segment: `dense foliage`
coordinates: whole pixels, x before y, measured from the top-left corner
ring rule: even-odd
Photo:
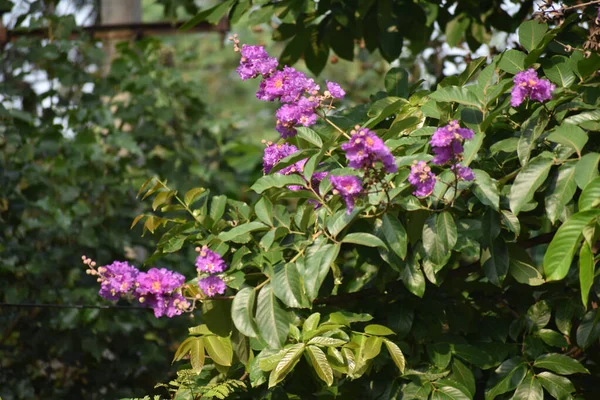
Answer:
[[[374,94],[369,105],[340,104],[344,89],[330,82],[320,86],[296,70],[280,65],[260,48],[233,42],[242,55],[238,72],[242,79],[259,78],[257,99],[282,103],[273,120],[282,140],[265,143],[264,174],[251,188],[260,196],[252,205],[195,187],[180,196],[176,186],[151,177],[139,192],[152,200],[152,211],[135,218],[149,231],[164,229],[154,259],[195,246],[197,276],[176,289],[158,274],[146,282],[152,271],[128,278],[120,294],[142,304],[151,296],[151,308],[171,307],[171,315],[190,311],[202,319],[175,353],[174,362],[182,362],[178,380],[167,385],[176,399],[215,398],[286,398],[471,399],[475,398],[558,399],[597,398],[599,326],[596,272],[600,219],[598,72],[600,57],[589,49],[594,48],[599,22],[595,8],[566,7],[542,9],[535,20],[523,22],[518,28],[519,49],[506,50],[488,61],[485,56],[472,61],[461,74],[443,79],[433,91],[425,90],[402,68],[391,68],[385,79],[385,90]],[[88,273],[98,276],[103,288],[123,279],[113,264],[100,268],[87,259]],[[194,268],[189,258],[187,274],[180,264],[177,269],[191,278]]]

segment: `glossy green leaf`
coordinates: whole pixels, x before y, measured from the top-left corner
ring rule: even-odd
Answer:
[[[423,247],[428,258],[435,264],[442,265],[453,248],[456,244],[457,240],[457,229],[453,217],[449,212],[444,212],[428,218],[423,228]]]
[[[245,335],[249,337],[258,337],[258,328],[254,319],[254,311],[256,292],[253,288],[246,287],[242,289],[236,294],[232,304],[232,319],[236,328]]]
[[[327,347],[339,347],[345,344],[346,342],[345,340],[333,338],[334,337],[316,336],[309,340],[307,344],[311,345]]]
[[[565,348],[568,346],[567,340],[565,338],[561,333],[554,331],[550,329],[540,329],[537,334],[544,342],[550,346]]]
[[[516,74],[521,71],[525,70],[525,63],[526,55],[518,50],[508,50],[500,55],[498,59],[498,68],[504,71],[512,74]]]
[[[394,96],[404,98],[408,98],[409,91],[408,90],[408,82],[409,74],[407,70],[403,68],[398,67],[394,67],[389,70],[385,75],[384,84],[387,92],[390,96]]]
[[[256,231],[260,230],[264,230],[268,228],[267,225],[257,221],[255,221],[239,225],[230,230],[225,232],[221,232],[218,237],[221,240],[225,242],[230,241],[240,236]]]
[[[481,109],[482,105],[475,95],[464,87],[451,86],[440,88],[431,94],[429,97],[439,102],[453,102],[464,105],[471,106]]]
[[[577,190],[577,185],[575,179],[575,166],[572,162],[561,166],[553,176],[545,199],[546,210],[548,217],[553,224],[565,213],[565,208],[568,202],[572,200],[576,190]]]
[[[382,218],[382,232],[391,250],[402,259],[406,259],[408,240],[406,230],[400,221],[392,215],[385,213]]]
[[[463,385],[468,389],[471,398],[475,395],[476,389],[476,384],[474,376],[472,371],[464,364],[458,359],[454,359],[452,362],[452,373],[451,377]]]
[[[598,340],[600,337],[600,312],[598,312],[598,309],[594,309],[587,312],[584,316],[579,325],[577,329],[576,336],[576,340],[579,347],[585,349],[598,342]]]
[[[273,226],[272,213],[273,215],[273,206],[269,199],[263,196],[256,204],[254,208],[257,217],[264,223],[268,225]]]
[[[600,153],[593,152],[583,155],[581,159],[576,162],[575,177],[576,182],[579,188],[583,189],[593,180],[598,177],[599,174],[598,165],[600,161]]]
[[[583,149],[588,140],[588,135],[582,129],[575,125],[569,124],[562,124],[553,130],[551,134],[547,136],[547,140],[562,144],[575,150],[580,156]]]
[[[586,185],[581,194],[579,198],[578,205],[580,211],[587,210],[600,206],[600,177],[593,180]]]
[[[410,292],[419,297],[423,297],[426,287],[425,278],[421,269],[416,261],[413,256],[412,256],[407,259],[407,261],[401,268],[400,277],[402,280],[404,285]]]
[[[600,209],[591,209],[577,213],[570,217],[558,230],[548,248],[544,256],[544,270],[547,280],[561,280],[566,276],[570,268],[574,254],[582,238],[582,232],[584,227],[596,219],[600,216]]]
[[[273,175],[266,175],[260,178],[252,185],[251,189],[260,194],[269,189],[274,188],[282,188],[291,185],[305,186],[305,181],[301,176],[297,175],[291,175],[275,174]]]
[[[491,178],[487,172],[477,169],[473,169],[476,178],[472,187],[472,191],[482,204],[489,206],[498,211],[500,198],[496,180]]]
[[[306,347],[306,354],[308,355],[312,365],[319,378],[325,382],[330,387],[333,383],[333,371],[330,365],[324,352],[317,346],[310,345]]]
[[[329,272],[331,265],[335,260],[340,250],[340,245],[316,243],[314,244],[308,249],[305,264],[304,274],[303,276],[306,292],[306,294],[311,301],[315,299],[318,295],[319,290],[325,278]]]
[[[405,358],[402,352],[398,346],[393,342],[387,339],[383,339],[383,343],[384,343],[389,353],[400,372],[400,373],[404,373],[405,368],[406,364]]]
[[[204,339],[205,347],[208,354],[214,362],[220,365],[227,366],[231,366],[233,355],[233,350],[230,339],[217,336],[205,336]]]
[[[189,349],[190,357],[190,362],[193,370],[196,374],[200,374],[204,366],[205,360],[204,338],[200,337],[198,338],[194,338],[190,343],[190,351]]]
[[[519,357],[514,357],[505,361],[495,370],[488,383],[485,395],[485,400],[491,400],[500,395],[511,391],[517,388],[527,374],[527,365],[523,359]]]
[[[341,241],[343,243],[349,243],[361,245],[369,247],[381,247],[387,249],[387,247],[383,241],[376,236],[372,234],[363,232],[357,232],[355,233],[351,233],[345,236]]]
[[[545,34],[548,30],[547,24],[539,22],[535,20],[531,20],[522,23],[519,27],[518,31],[519,41],[522,46],[528,51],[530,51],[538,46],[538,45],[542,40]]]
[[[512,398],[512,399],[517,400],[543,400],[544,397],[542,385],[540,383],[537,379],[535,375],[529,373],[517,388]]]
[[[544,284],[545,282],[541,273],[535,265],[530,255],[522,249],[516,247],[514,248],[509,248],[509,272],[516,281],[520,283],[532,286],[538,286]]]
[[[573,398],[571,395],[575,390],[574,386],[568,378],[557,375],[550,372],[545,371],[536,375],[537,379],[541,384],[546,391],[557,400],[572,400]]]
[[[319,148],[323,147],[323,141],[319,135],[313,130],[309,128],[301,126],[296,128],[298,133],[297,134],[298,137],[305,140],[315,146]]]
[[[509,197],[511,211],[517,216],[526,204],[530,202],[538,188],[543,184],[546,179],[553,164],[553,160],[538,156],[525,165],[515,179],[515,181],[511,187]]]
[[[275,294],[281,301],[289,307],[300,308],[305,308],[311,306],[304,292],[304,286],[297,268],[296,264],[292,263],[275,265],[272,281],[272,287]]]
[[[576,360],[568,356],[561,354],[551,353],[542,355],[536,358],[533,365],[534,367],[552,371],[562,375],[568,375],[576,373],[588,373],[590,372]]]
[[[433,400],[470,400],[470,397],[457,388],[450,386],[442,386],[436,388],[429,399]]]
[[[303,335],[304,335],[308,332],[313,331],[318,327],[320,321],[321,315],[321,314],[317,312],[310,315],[305,321],[303,325],[302,330]]]
[[[579,277],[581,292],[581,299],[584,307],[587,307],[589,294],[594,282],[595,272],[595,267],[594,256],[588,243],[584,240],[579,255]]]
[[[287,313],[280,304],[278,299],[274,295],[271,285],[268,284],[261,288],[258,297],[256,315],[256,321],[260,335],[271,348],[281,348],[287,339],[289,328],[289,321]]]
[[[575,82],[576,76],[571,66],[570,59],[564,56],[554,55],[549,62],[544,64],[544,72],[547,78],[548,78],[559,87],[569,87]]]
[[[396,333],[393,331],[386,326],[375,324],[370,324],[365,327],[364,330],[365,333],[373,335],[382,336],[394,335]]]
[[[268,387],[270,388],[276,385],[284,379],[292,370],[299,360],[305,349],[304,344],[300,343],[289,347],[277,365],[273,371],[272,369],[269,379]]]
[[[481,264],[484,270],[486,276],[490,281],[492,283],[497,286],[501,286],[509,270],[509,253],[505,242],[500,238],[496,238],[487,246],[481,248]]]

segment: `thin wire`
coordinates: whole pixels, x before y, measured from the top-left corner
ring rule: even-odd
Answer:
[[[0,307],[31,308],[46,308],[69,309],[106,309],[129,310],[149,310],[149,307],[135,306],[129,306],[107,305],[88,305],[66,304],[50,304],[16,303],[0,303]]]

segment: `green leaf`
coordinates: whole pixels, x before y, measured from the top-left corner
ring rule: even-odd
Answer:
[[[408,399],[423,400],[427,400],[432,390],[432,384],[429,382],[424,382],[423,384],[419,384],[412,382],[405,385],[402,389],[402,395],[403,393],[402,399],[406,398]]]
[[[307,251],[306,262],[305,260],[304,282],[307,296],[312,301],[318,296],[318,292],[330,269],[331,264],[335,261],[340,250],[340,244],[330,244],[314,243]]]
[[[452,378],[454,379],[463,385],[468,389],[471,398],[475,395],[476,389],[476,384],[474,376],[471,370],[466,366],[458,359],[454,359],[452,363]]]
[[[319,348],[310,344],[306,349],[310,360],[312,365],[320,379],[322,379],[330,387],[333,383],[333,371],[328,361],[324,352]]]
[[[472,106],[481,109],[482,105],[475,94],[474,94],[465,87],[451,86],[440,88],[432,93],[429,97],[437,101],[442,102],[453,102],[469,106]]]
[[[313,130],[307,127],[306,127],[301,126],[296,128],[298,133],[297,132],[297,137],[303,139],[317,147],[320,148],[323,146],[323,142],[320,136]]]
[[[226,0],[226,1],[217,5],[206,10],[201,11],[195,16],[182,25],[179,29],[183,31],[189,30],[204,21],[207,21],[215,25],[228,11],[231,6],[234,2],[234,0]]]
[[[532,330],[537,330],[545,327],[549,323],[551,316],[551,309],[549,305],[545,300],[541,300],[533,305],[529,308],[526,316],[529,324]]]
[[[231,362],[233,357],[233,351],[230,339],[217,336],[204,336],[206,350],[208,354],[214,362],[220,365],[225,366],[231,366]]]
[[[526,376],[527,372],[527,365],[521,357],[514,357],[505,361],[496,369],[488,382],[488,388],[486,389],[485,398],[487,400],[491,400],[500,395],[516,389]]]
[[[204,338],[200,337],[198,338],[194,338],[190,343],[190,362],[193,370],[196,374],[200,374],[204,366],[205,360]]]
[[[400,221],[394,216],[388,213],[385,213],[382,218],[382,232],[391,250],[402,259],[405,259],[407,254],[407,246],[408,240],[406,230]]]
[[[517,388],[512,398],[512,399],[517,400],[543,400],[544,396],[542,387],[540,383],[533,374],[529,373]]]
[[[327,220],[327,230],[335,237],[360,213],[360,209],[355,208],[351,214],[347,214],[345,209],[340,210]]]
[[[598,177],[599,173],[598,169],[598,165],[600,161],[600,153],[591,152],[585,155],[579,160],[576,163],[575,175],[575,179],[577,184],[580,189],[584,189],[591,181]]]
[[[273,215],[273,206],[269,199],[265,197],[261,197],[261,198],[256,204],[254,208],[256,215],[261,221],[270,226],[273,226],[272,213]]]
[[[207,326],[210,331],[219,336],[229,336],[233,327],[231,316],[232,310],[231,312],[232,301],[226,300],[207,300],[202,300],[202,304],[201,308],[203,321]]]
[[[457,388],[450,386],[441,386],[434,390],[430,398],[432,400],[470,400],[470,397]]]
[[[546,111],[538,108],[531,115],[522,125],[520,134],[517,145],[517,151],[519,160],[522,166],[525,166],[529,160],[532,151],[535,147],[539,138],[543,133],[549,121]]]
[[[390,96],[394,96],[404,98],[408,98],[409,91],[408,86],[408,82],[409,74],[407,70],[399,67],[395,67],[390,69],[387,73],[385,77],[384,84],[387,92]]]
[[[213,221],[218,221],[223,216],[227,202],[227,196],[215,196],[211,199],[210,216]]]
[[[287,314],[275,296],[272,289],[271,285],[267,284],[259,291],[256,315],[256,319],[260,335],[271,348],[281,348],[287,339],[289,328],[289,320]]]
[[[201,197],[202,197],[202,195],[206,193],[206,189],[201,187],[197,187],[199,188],[194,188],[187,191],[184,197],[184,202],[188,207],[190,206]]]
[[[291,185],[296,185],[304,187],[305,183],[306,183],[302,177],[298,175],[292,175],[274,174],[272,175],[267,175],[260,178],[252,185],[251,189],[260,194],[269,189],[274,188],[280,188]]]
[[[394,335],[395,333],[394,331],[387,327],[382,325],[376,324],[370,324],[365,327],[364,330],[365,333],[373,335],[382,336]]]
[[[343,345],[348,342],[345,340],[339,339],[331,337],[319,336],[317,336],[310,339],[307,344],[309,345],[313,345],[327,347],[339,347]]]
[[[404,373],[406,364],[404,355],[398,346],[393,342],[387,339],[383,339],[384,344],[385,344],[388,351],[394,362],[402,374]]]
[[[442,212],[427,219],[423,227],[423,231],[422,235],[423,241],[423,247],[429,260],[438,265],[443,265],[449,254],[456,244],[457,240],[457,229],[453,218],[451,214],[447,212]]]
[[[304,289],[299,272],[295,263],[275,265],[272,281],[272,287],[275,294],[281,301],[289,307],[300,308],[308,308],[310,305],[304,293]]]
[[[464,34],[471,22],[471,19],[464,14],[459,14],[458,16],[451,20],[446,24],[445,34],[448,45],[452,47],[456,47],[460,42]]]
[[[487,172],[477,169],[473,169],[476,178],[472,187],[472,191],[482,204],[489,206],[498,211],[499,207],[500,197],[496,180],[491,178]]]
[[[230,241],[238,237],[254,231],[268,229],[268,226],[262,223],[263,222],[254,221],[237,226],[230,230],[225,232],[221,232],[218,236],[219,239],[225,242]]]
[[[574,392],[575,388],[569,379],[561,376],[556,375],[550,372],[545,371],[536,375],[537,379],[541,384],[545,390],[557,400],[572,400],[573,398],[570,393]]]
[[[571,216],[558,230],[548,248],[544,257],[544,271],[548,281],[561,280],[568,274],[574,254],[581,240],[583,228],[599,216],[600,216],[600,209],[593,209],[579,212]]]
[[[509,256],[506,244],[501,238],[496,238],[491,241],[488,246],[481,248],[481,258],[480,260],[486,276],[492,284],[501,287],[509,269]]]
[[[577,188],[575,180],[575,166],[572,162],[561,166],[553,177],[545,199],[546,211],[548,217],[553,224],[564,215],[566,204],[572,200]]]
[[[562,375],[568,375],[576,373],[588,373],[590,372],[576,360],[566,355],[554,353],[549,353],[537,357],[532,366],[552,371]]]
[[[459,85],[464,85],[470,81],[476,73],[487,61],[487,57],[483,56],[473,60],[469,63],[465,69],[459,76]]]
[[[517,216],[524,206],[532,200],[537,189],[544,183],[553,164],[553,160],[539,156],[534,158],[527,164],[522,169],[517,176],[510,190],[509,198],[511,211]]]
[[[381,247],[387,250],[387,247],[383,241],[373,234],[361,232],[357,232],[355,233],[351,233],[347,235],[342,239],[341,243],[351,243],[365,246],[370,247]]]
[[[307,37],[306,46],[304,50],[304,57],[307,68],[314,74],[317,75],[321,72],[327,63],[329,52],[329,47],[326,41],[321,35],[317,25],[312,25],[307,30]]]
[[[538,286],[544,284],[545,282],[542,275],[535,265],[528,253],[519,247],[509,249],[510,258],[509,261],[509,272],[517,282],[533,286]]]
[[[321,314],[317,312],[312,314],[305,320],[305,321],[302,328],[302,332],[303,336],[308,332],[316,330],[320,322]]]
[[[568,345],[568,343],[564,336],[560,333],[550,329],[540,329],[536,334],[547,344],[555,347],[566,348]]]
[[[576,76],[572,68],[570,59],[564,56],[554,55],[549,63],[544,63],[544,73],[549,79],[559,87],[569,87],[575,82]]]
[[[576,338],[578,346],[585,349],[597,342],[600,337],[600,312],[598,312],[598,309],[594,309],[587,312],[584,316],[582,320],[577,329]]]
[[[270,388],[276,385],[284,379],[294,367],[299,360],[305,349],[304,344],[300,343],[289,347],[275,368],[270,374],[268,387]]]
[[[589,294],[594,282],[595,268],[594,256],[590,247],[586,240],[584,241],[579,254],[579,278],[581,290],[581,297],[584,307],[587,307]]]
[[[563,124],[554,129],[554,131],[546,138],[550,141],[562,144],[566,146],[574,149],[580,157],[583,149],[588,140],[588,135],[582,129],[575,125],[569,124]]]
[[[545,34],[548,30],[548,26],[544,23],[540,23],[534,20],[522,22],[518,30],[519,41],[522,46],[528,51],[530,51],[537,47],[540,42],[542,41]]]
[[[526,55],[518,50],[509,50],[500,54],[498,60],[498,68],[504,71],[512,74],[516,74],[521,71],[525,70],[525,63]]]
[[[423,297],[426,287],[425,278],[421,269],[412,255],[403,266],[400,273],[400,277],[402,280],[404,285],[410,292],[419,297]]]
[[[600,177],[593,180],[584,188],[582,193],[579,198],[578,205],[580,211],[586,210],[598,207],[600,204]]]
[[[254,311],[256,292],[253,288],[246,287],[240,290],[235,296],[232,306],[232,319],[236,328],[242,333],[249,337],[258,337],[258,328],[253,317]]]

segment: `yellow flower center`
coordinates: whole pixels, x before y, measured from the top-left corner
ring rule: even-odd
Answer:
[[[152,288],[153,290],[158,291],[161,289],[161,285],[159,281],[155,281],[154,283],[153,281]]]

